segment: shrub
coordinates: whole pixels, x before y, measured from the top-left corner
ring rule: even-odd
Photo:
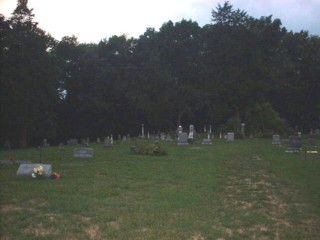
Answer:
[[[138,154],[145,155],[156,156],[167,155],[167,154],[166,150],[157,143],[156,142],[152,143],[145,143],[144,142],[137,144],[138,145],[134,148],[132,148],[134,152]]]

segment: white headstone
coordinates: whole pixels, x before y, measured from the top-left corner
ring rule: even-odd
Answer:
[[[232,132],[228,132],[226,136],[226,141],[229,142],[233,142],[234,140],[234,133]]]

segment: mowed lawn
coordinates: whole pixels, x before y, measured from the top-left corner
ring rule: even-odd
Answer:
[[[94,151],[94,159],[73,159],[71,147],[66,147],[66,153],[61,155],[57,147],[46,148],[42,155],[42,162],[52,164],[53,171],[60,172],[62,176],[60,180],[45,180],[16,177],[17,165],[0,165],[1,206],[0,239],[119,239],[188,239],[192,240],[215,239],[320,239],[320,154],[295,154],[285,153],[286,146],[276,147],[271,144],[271,139],[255,139],[237,140],[231,144],[214,138],[212,145],[206,146],[196,143],[186,147],[178,147],[175,142],[161,144],[169,154],[165,156],[142,156],[131,153],[130,148],[135,142],[115,144],[111,149],[103,149],[100,145],[92,144]],[[16,160],[28,160],[38,164],[40,160],[39,152],[35,148],[12,151]],[[7,152],[1,151],[0,159],[7,159]]]

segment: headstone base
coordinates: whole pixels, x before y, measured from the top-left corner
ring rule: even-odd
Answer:
[[[211,139],[203,139],[202,144],[205,145],[211,145],[212,143]]]

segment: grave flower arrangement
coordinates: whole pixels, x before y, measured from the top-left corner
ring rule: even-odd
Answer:
[[[40,177],[44,174],[43,173],[44,170],[42,165],[41,165],[37,166],[37,167],[33,169],[32,176],[31,174],[32,178],[34,178]]]

